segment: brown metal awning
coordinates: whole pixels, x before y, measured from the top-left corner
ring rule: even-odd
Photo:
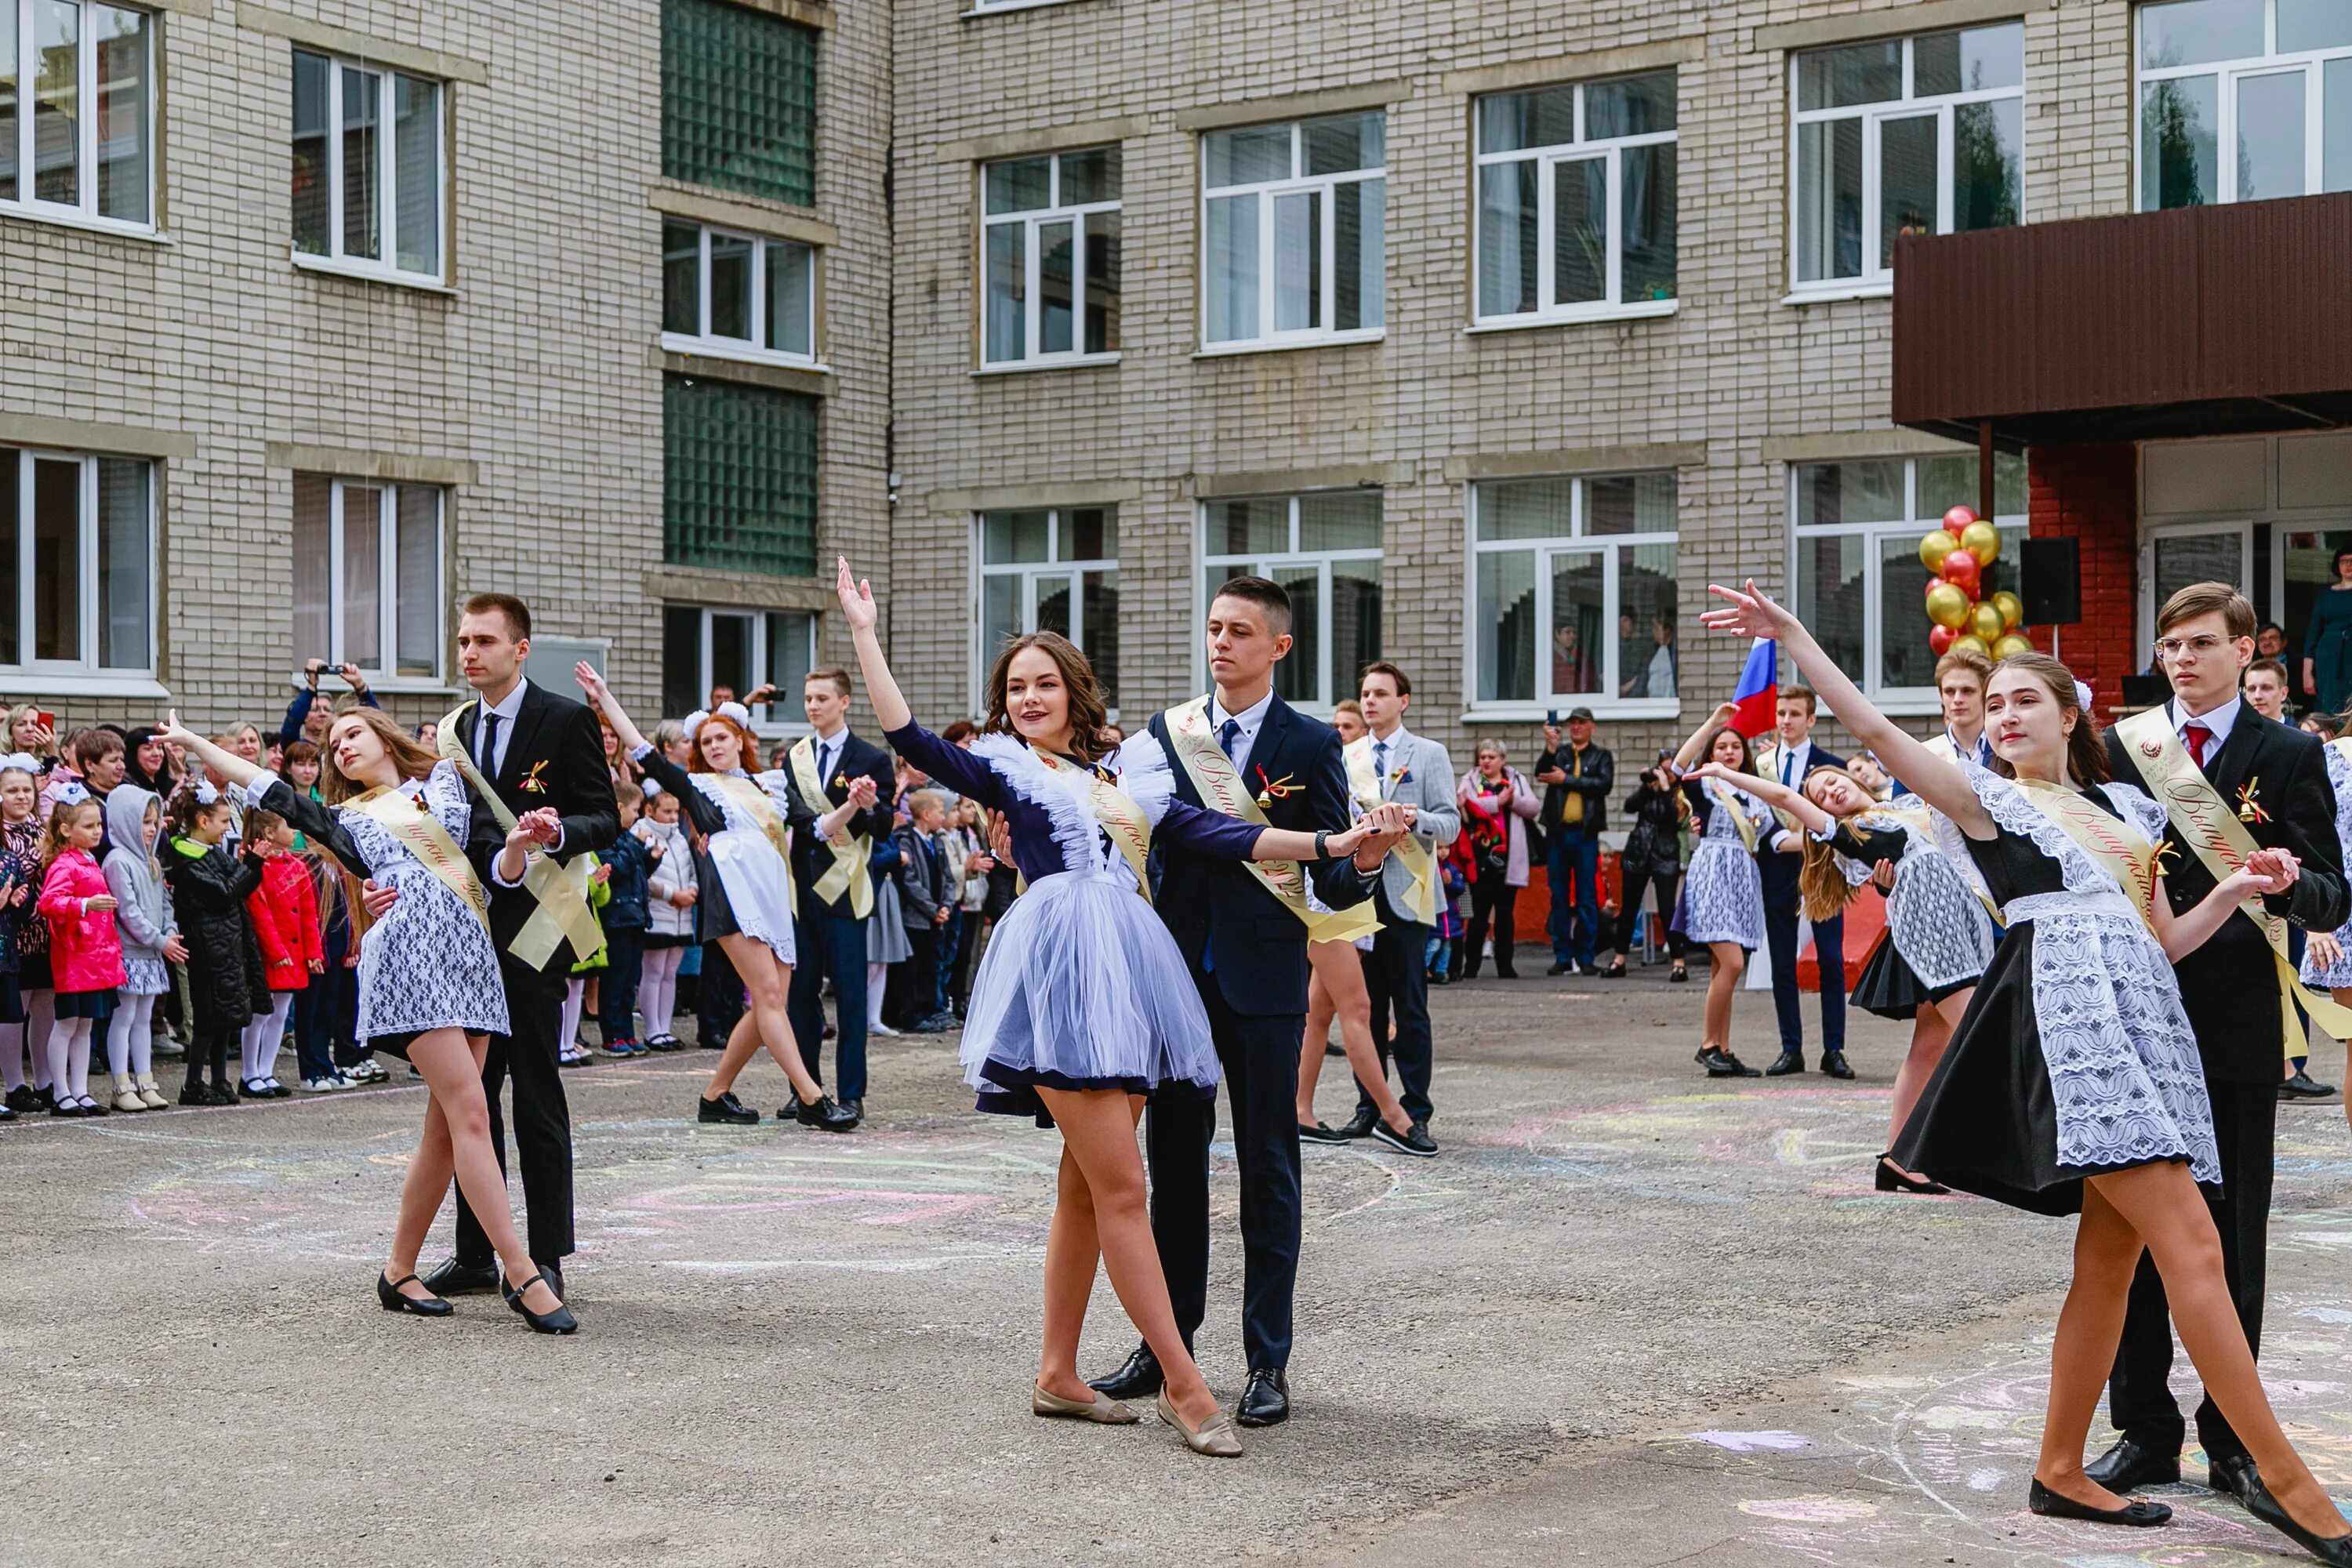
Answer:
[[[2339,426],[2352,423],[2352,193],[1898,238],[1895,257],[1892,414],[1896,423],[1975,442],[1984,419],[2002,447]]]

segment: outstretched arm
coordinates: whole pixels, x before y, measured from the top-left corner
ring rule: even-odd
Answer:
[[[1670,764],[1678,773],[1687,772],[1697,759],[1710,736],[1731,722],[1738,710],[1735,702],[1724,701],[1709,713],[1684,743]]]
[[[184,727],[173,711],[167,714],[160,740],[184,747],[233,785],[243,788],[263,776],[265,771],[259,766],[223,749]]]
[[[837,594],[877,721],[886,732],[902,730],[912,721],[912,714],[888,668],[877,636],[878,608],[868,582],[854,579],[845,557],[837,557]]]
[[[1775,808],[1788,812],[1811,832],[1825,837],[1838,826],[1835,820],[1800,791],[1768,777],[1736,773],[1710,761],[1691,771],[1694,778],[1716,778],[1759,797]]]
[[[2279,851],[2260,848],[2240,868],[2221,880],[2203,900],[2188,911],[2173,914],[2168,899],[2159,895],[2150,901],[2156,934],[2168,957],[2176,963],[2202,945],[2231,916],[2249,896],[2282,893],[2292,884],[2291,869]]]
[[[618,702],[601,674],[586,660],[575,664],[574,676],[590,705],[599,710],[612,725],[624,748],[632,752],[648,742]]]
[[[1346,830],[1328,834],[1324,846],[1328,858],[1352,858],[1359,870],[1368,873],[1377,870],[1391,847],[1407,835],[1406,806],[1400,803],[1385,803]],[[1269,827],[1259,836],[1250,858],[1258,861],[1290,861],[1316,862],[1316,833]]]

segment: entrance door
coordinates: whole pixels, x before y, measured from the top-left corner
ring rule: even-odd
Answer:
[[[2195,583],[2218,581],[2232,584],[2252,597],[2252,525],[2251,521],[2170,525],[2150,530],[2144,540],[2140,564],[2142,648],[2152,647],[2157,610],[2172,594]]]
[[[2341,519],[2332,525],[2275,524],[2273,538],[2273,608],[2284,633],[2283,661],[2289,666],[2291,701],[2297,708],[2342,703],[2341,671],[2324,697],[2303,679],[2306,637],[2315,619],[2325,614],[2329,624],[2341,627],[2347,616],[2336,607],[2352,591],[2340,595],[2330,591],[2337,577],[2334,566],[2338,551],[2352,550],[2352,526]],[[2330,660],[2331,670],[2341,661]]]

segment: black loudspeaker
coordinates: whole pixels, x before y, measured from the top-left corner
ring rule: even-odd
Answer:
[[[2059,626],[2075,624],[2082,618],[2079,539],[2073,537],[2028,538],[2021,542],[2020,559],[2021,595],[2023,623],[2035,626]]]

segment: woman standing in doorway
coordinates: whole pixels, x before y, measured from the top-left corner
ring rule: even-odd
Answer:
[[[2342,712],[2352,700],[2352,544],[2335,550],[2331,562],[2331,581],[2326,590],[2316,595],[2303,647],[2302,675],[2304,688],[2313,694],[2316,710],[2328,713]]]

